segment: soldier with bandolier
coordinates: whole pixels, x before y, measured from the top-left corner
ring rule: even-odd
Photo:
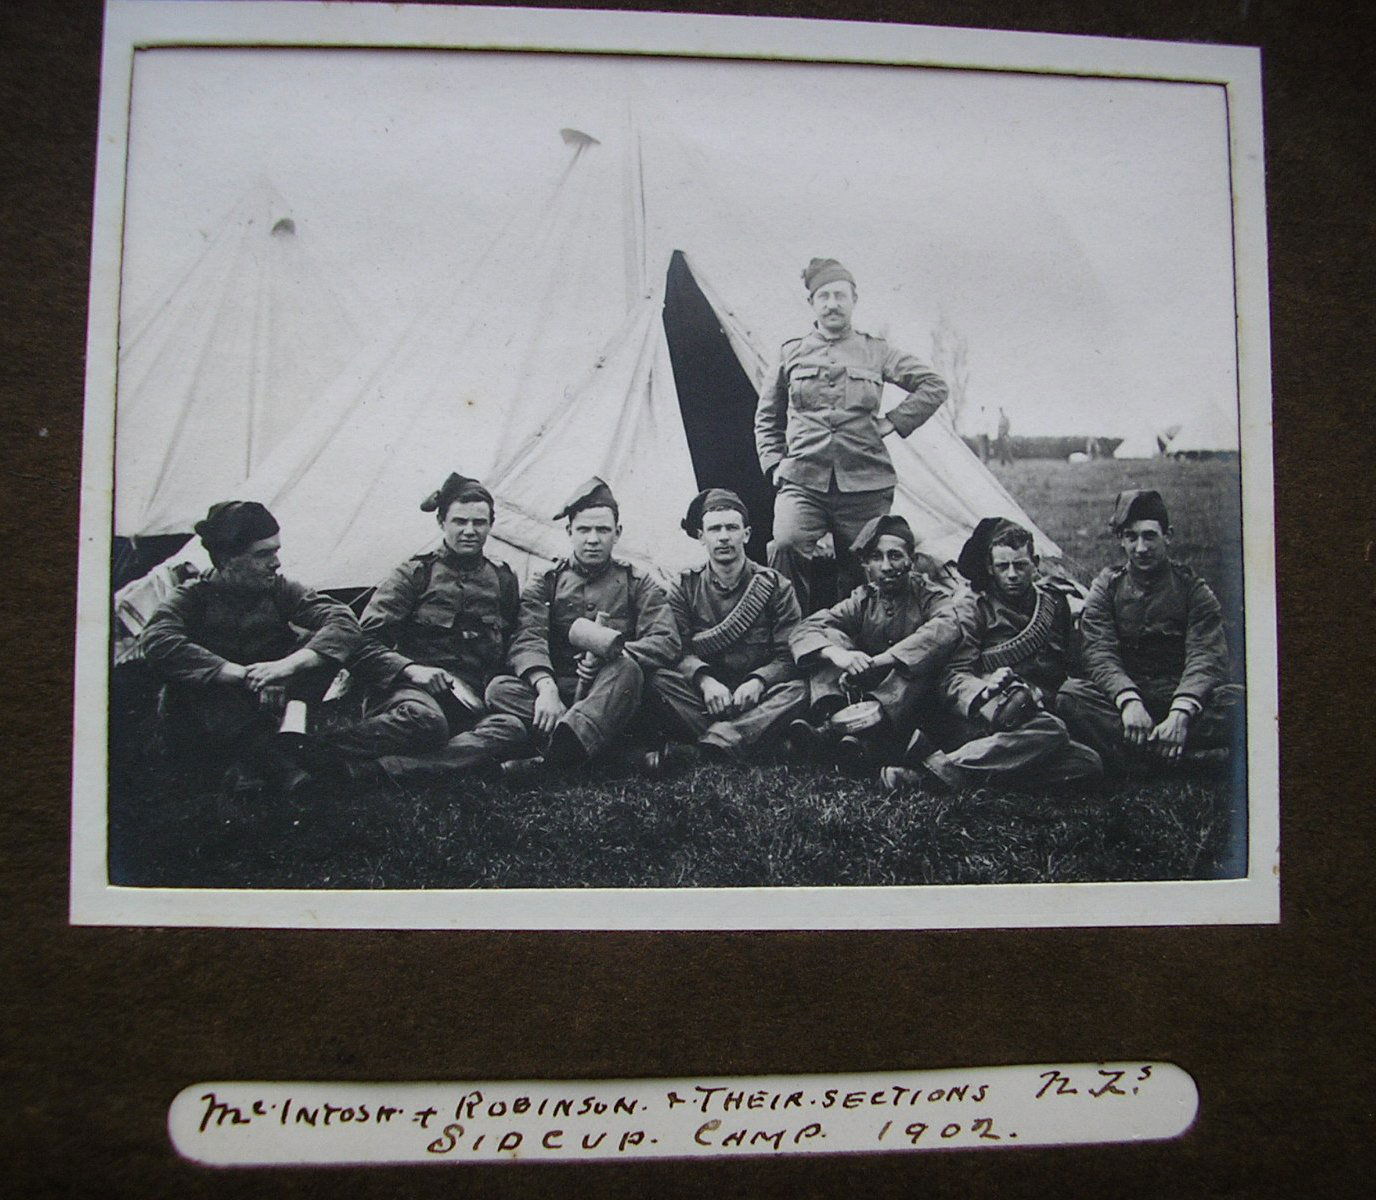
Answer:
[[[776,570],[754,564],[744,553],[751,534],[747,507],[733,491],[712,487],[695,496],[682,523],[685,532],[701,541],[709,555],[706,564],[684,572],[668,594],[684,655],[675,668],[657,671],[652,678],[652,690],[675,734],[691,736],[707,755],[737,761],[805,708],[808,690],[789,650],[789,639],[801,616],[792,584]]]

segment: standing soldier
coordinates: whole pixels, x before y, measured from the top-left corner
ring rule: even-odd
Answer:
[[[959,637],[950,593],[911,569],[916,538],[903,516],[885,515],[868,521],[851,547],[863,563],[869,581],[830,609],[820,610],[799,624],[789,642],[795,658],[808,674],[811,703],[808,719],[795,719],[789,727],[790,738],[800,748],[818,756],[831,751],[857,765],[869,758],[871,747],[903,746],[933,695],[942,670]],[[879,708],[879,723],[854,733],[835,727],[831,720],[852,698],[874,700]]]
[[[759,398],[755,426],[757,452],[764,475],[777,490],[769,563],[793,582],[804,612],[811,611],[808,573],[815,545],[829,530],[840,552],[852,543],[866,523],[889,512],[897,479],[883,439],[894,431],[905,438],[934,414],[949,394],[946,383],[920,360],[891,348],[885,340],[852,329],[851,316],[858,295],[852,274],[836,260],[813,258],[802,275],[816,319],[812,332],[783,344],[778,366],[767,376]],[[880,412],[884,382],[892,382],[911,394],[886,414]]]
[[[398,566],[377,586],[360,622],[368,641],[349,666],[352,674],[373,689],[374,697],[363,721],[297,742],[294,750],[306,765],[322,773],[364,778],[375,773],[366,760],[376,759],[378,767],[396,781],[466,771],[492,771],[499,759],[524,744],[524,731],[514,718],[486,712],[481,696],[504,662],[517,619],[520,588],[509,566],[488,559],[483,552],[493,525],[495,505],[491,493],[479,482],[454,472],[420,504],[422,512],[434,512],[443,538],[438,549],[414,556]]]
[[[694,738],[698,746],[713,756],[740,761],[748,750],[806,707],[807,689],[789,651],[789,638],[801,617],[792,584],[777,571],[751,563],[744,552],[751,535],[746,506],[735,493],[724,489],[707,489],[694,498],[682,523],[685,532],[701,541],[708,554],[707,564],[684,572],[668,596],[684,653],[677,667],[655,672],[651,687],[674,725]]]
[[[497,677],[487,689],[487,703],[494,712],[512,717],[547,740],[546,763],[569,766],[589,760],[609,746],[637,713],[647,672],[674,664],[680,653],[678,634],[664,593],[650,577],[611,555],[621,532],[618,504],[606,482],[593,476],[553,519],[567,519],[571,555],[534,580],[523,595],[518,625],[507,662],[512,674]]]
[[[1220,606],[1211,588],[1188,567],[1170,560],[1171,528],[1163,499],[1156,490],[1133,490],[1118,495],[1110,525],[1124,552],[1124,564],[1104,569],[1092,585],[1081,620],[1084,660],[1089,680],[1069,680],[1058,697],[1057,710],[1077,737],[1098,750],[1110,770],[1121,771],[1132,756],[1166,762],[1225,754],[1240,744],[1243,687],[1227,682],[1229,659]]]
[[[919,781],[918,764],[938,782],[957,791],[991,783],[1059,785],[1101,777],[1103,764],[1093,750],[1072,741],[1063,722],[1048,709],[1068,673],[1072,621],[1066,596],[1047,581],[1038,579],[1033,537],[1028,530],[1004,518],[984,518],[964,545],[956,565],[973,589],[957,600],[960,641],[948,664],[941,686],[954,719],[953,740],[964,743],[945,754],[925,731],[919,731],[908,745],[907,767],[886,768],[881,778],[891,790]]]
[[[233,764],[225,782],[233,791],[255,791],[265,783],[287,794],[299,793],[310,780],[280,749],[275,735],[278,717],[287,697],[318,698],[362,640],[358,623],[348,608],[279,575],[279,524],[264,506],[253,501],[216,503],[195,527],[214,565],[206,576],[183,584],[155,611],[139,641],[144,659],[165,684],[159,706],[171,741],[177,749]]]

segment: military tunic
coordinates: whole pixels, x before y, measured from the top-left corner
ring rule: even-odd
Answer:
[[[360,621],[367,641],[350,664],[351,671],[377,692],[364,720],[327,734],[328,740],[342,751],[367,757],[428,750],[443,745],[449,738],[473,727],[477,719],[454,698],[438,698],[401,677],[411,664],[445,669],[480,696],[502,666],[517,617],[520,589],[510,567],[479,556],[464,559],[444,545],[438,550],[412,557],[392,571],[377,587]]]
[[[639,707],[646,672],[672,665],[680,655],[679,636],[663,590],[647,575],[626,563],[614,559],[597,571],[587,571],[571,560],[564,560],[535,579],[523,594],[517,628],[507,659],[511,675],[497,676],[487,690],[487,702],[492,711],[516,717],[528,732],[534,726],[535,682],[542,676],[554,677],[568,710],[560,721],[575,734],[589,757],[601,751],[628,725]],[[577,617],[595,620],[599,613],[607,613],[607,624],[626,636],[622,652],[602,665],[583,696],[578,695],[577,662],[579,654],[568,642],[569,630]]]
[[[165,684],[162,704],[174,737],[191,748],[215,754],[232,750],[247,736],[272,728],[255,695],[245,687],[218,681],[223,667],[275,661],[306,647],[325,658],[327,668],[303,673],[287,683],[288,694],[306,699],[320,696],[337,670],[361,644],[361,630],[349,608],[278,575],[266,592],[251,592],[232,586],[215,570],[180,586],[154,613],[139,640],[144,659]]]
[[[813,614],[800,623],[789,640],[794,659],[808,671],[811,704],[819,716],[845,704],[840,670],[816,655],[827,646],[861,651],[873,657],[886,652],[899,664],[876,683],[866,687],[866,695],[879,701],[895,730],[902,731],[916,721],[922,705],[930,695],[946,661],[959,640],[951,594],[917,573],[910,573],[905,591],[894,597],[884,595],[876,585],[867,583],[832,607]]]
[[[1209,586],[1189,568],[1169,561],[1155,578],[1139,579],[1125,564],[1103,570],[1092,585],[1081,620],[1084,666],[1089,679],[1067,681],[1056,707],[1078,737],[1097,749],[1111,768],[1126,765],[1121,710],[1132,699],[1140,700],[1156,723],[1174,709],[1189,717],[1186,749],[1241,748],[1243,688],[1227,682],[1230,667],[1220,605]]]
[[[758,400],[755,426],[757,454],[766,476],[773,469],[778,490],[767,562],[793,582],[804,614],[811,611],[810,566],[817,540],[830,531],[836,544],[838,563],[850,579],[857,575],[848,547],[870,519],[890,511],[897,477],[878,427],[884,382],[891,382],[911,393],[887,414],[897,433],[906,438],[938,409],[948,394],[945,382],[916,358],[892,349],[884,339],[849,329],[835,336],[816,326],[806,336],[783,343],[777,366],[767,375]]]
[[[993,672],[980,657],[1025,632],[1034,619],[1035,604],[1024,609],[992,592],[968,591],[956,603],[961,638],[943,676],[942,688],[951,716],[933,732],[947,744],[960,743],[947,753],[948,761],[975,782],[1000,781],[1027,785],[1058,784],[1095,778],[1102,774],[1102,762],[1093,750],[1072,740],[1064,723],[1045,707],[1017,729],[992,731],[980,722],[977,710]],[[1068,673],[1072,624],[1067,599],[1043,580],[1036,581],[1035,593],[1055,606],[1048,636],[1022,658],[1007,665],[1014,674],[1032,687],[1042,705],[1051,704]]]
[[[703,744],[737,756],[797,714],[806,706],[807,688],[789,650],[789,639],[800,618],[799,603],[788,579],[747,559],[735,584],[729,589],[721,587],[707,564],[684,572],[669,593],[669,604],[685,652],[676,667],[658,671],[651,677],[654,693],[676,724]],[[731,616],[757,576],[771,576],[776,583],[767,605],[737,640],[705,658],[693,648],[693,635],[712,629]],[[707,711],[698,682],[706,674],[733,690],[751,678],[758,679],[766,689],[756,706],[736,715],[716,717]]]

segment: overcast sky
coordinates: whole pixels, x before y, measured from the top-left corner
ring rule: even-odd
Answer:
[[[937,319],[955,327],[969,343],[971,404],[1004,405],[1017,432],[1126,434],[1139,422],[1153,428],[1234,403],[1233,312],[1226,115],[1221,87],[925,69],[615,59],[585,56],[402,51],[162,50],[138,54],[132,111],[124,273],[125,313],[146,309],[187,269],[237,200],[260,180],[285,196],[304,244],[319,256],[364,324],[380,334],[474,260],[514,208],[551,181],[569,156],[558,129],[619,130],[629,104],[646,123],[670,126],[698,149],[739,222],[733,237],[759,233],[785,249],[793,274],[815,253],[841,256],[859,276],[862,293],[855,323],[925,353]]]

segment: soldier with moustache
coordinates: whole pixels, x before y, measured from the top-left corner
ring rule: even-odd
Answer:
[[[1038,561],[1031,532],[1004,518],[984,518],[964,545],[956,565],[971,585],[955,604],[961,638],[945,670],[941,688],[949,711],[946,721],[917,732],[909,743],[904,766],[885,768],[881,778],[891,791],[920,782],[923,775],[945,787],[959,791],[990,784],[1058,786],[1092,781],[1104,773],[1098,754],[1071,738],[1064,723],[1050,710],[1070,667],[1072,620],[1066,595],[1051,581],[1037,578]],[[937,741],[956,747],[943,752]]]
[[[868,581],[839,603],[803,619],[789,640],[792,654],[808,676],[810,701],[808,717],[793,720],[788,735],[799,749],[818,757],[833,754],[858,765],[877,752],[901,751],[906,739],[933,704],[942,670],[959,639],[951,591],[912,569],[917,540],[903,516],[885,514],[868,521],[850,547],[863,563]],[[837,731],[829,720],[851,700],[877,700],[883,717],[878,725],[856,734]]]
[[[777,365],[767,374],[759,396],[755,425],[757,453],[762,471],[777,492],[768,562],[793,582],[804,613],[811,612],[809,570],[817,541],[831,531],[840,558],[869,521],[890,512],[897,477],[883,439],[894,433],[906,438],[936,412],[948,395],[948,385],[921,360],[890,347],[884,339],[854,330],[850,319],[858,296],[853,275],[835,259],[813,258],[801,274],[816,318],[812,331],[783,344]],[[887,413],[880,412],[884,383],[892,382],[910,394]]]
[[[681,526],[707,549],[707,563],[683,573],[668,594],[684,655],[675,667],[657,671],[652,678],[652,691],[673,733],[691,738],[708,755],[738,762],[807,706],[807,689],[789,651],[789,639],[801,616],[792,584],[778,572],[751,562],[744,551],[752,533],[745,504],[733,491],[717,488],[703,490],[691,503]]]
[[[517,628],[508,657],[509,675],[498,676],[487,688],[486,701],[492,712],[517,719],[526,733],[545,743],[544,762],[560,766],[577,765],[597,756],[614,743],[638,711],[648,673],[673,665],[680,656],[679,635],[664,592],[647,574],[612,556],[621,532],[619,507],[607,483],[595,476],[577,490],[554,520],[566,520],[571,554],[532,581],[523,594]],[[604,653],[571,644],[570,635],[580,617],[621,634],[619,646]]]
[[[1204,579],[1170,557],[1171,527],[1165,503],[1158,491],[1131,489],[1118,495],[1109,526],[1124,553],[1124,563],[1104,570],[1093,583],[1080,622],[1087,679],[1069,680],[1058,697],[1057,711],[1077,737],[1098,751],[1111,771],[1123,771],[1131,762],[1167,764],[1241,751],[1244,688],[1229,682],[1229,657],[1220,604]]]
[[[317,699],[361,642],[360,626],[348,608],[280,575],[280,526],[265,506],[251,500],[216,503],[195,527],[212,562],[212,571],[177,588],[153,614],[139,641],[144,660],[164,684],[159,707],[173,749],[232,765],[225,782],[235,792],[255,792],[265,785],[298,796],[311,780],[283,752],[275,734],[287,698]]]

